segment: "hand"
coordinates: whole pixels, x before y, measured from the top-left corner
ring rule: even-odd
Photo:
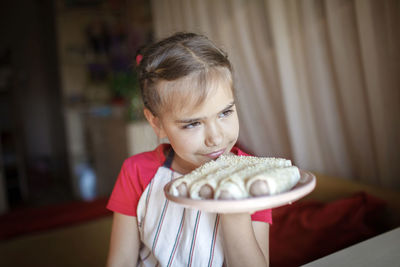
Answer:
[[[220,214],[225,260],[228,266],[268,266],[268,224],[260,222],[252,222],[251,217],[249,213],[231,213],[227,214]]]

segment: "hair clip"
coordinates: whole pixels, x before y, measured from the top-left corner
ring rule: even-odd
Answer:
[[[143,55],[139,54],[136,56],[136,65],[139,66],[142,59],[143,59]]]

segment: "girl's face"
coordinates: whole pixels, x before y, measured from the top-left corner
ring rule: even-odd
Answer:
[[[173,169],[183,174],[187,173],[208,161],[215,159],[223,154],[228,154],[238,139],[239,129],[239,123],[233,93],[230,84],[221,82],[216,87],[207,97],[204,102],[195,108],[189,107],[176,111],[163,114],[160,120],[159,136],[168,138],[175,152],[175,156],[172,165]]]

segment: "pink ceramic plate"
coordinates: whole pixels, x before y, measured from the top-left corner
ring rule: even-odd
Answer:
[[[224,213],[231,213],[252,212],[265,209],[273,208],[289,204],[309,194],[316,186],[316,178],[312,173],[300,170],[301,177],[298,183],[293,188],[286,192],[275,195],[262,197],[257,197],[238,200],[197,200],[188,198],[172,196],[169,191],[172,181],[167,184],[163,189],[167,199],[188,208],[196,209],[207,212]]]

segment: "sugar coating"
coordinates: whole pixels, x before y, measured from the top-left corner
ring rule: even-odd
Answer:
[[[213,190],[218,192],[218,187],[221,181],[223,181],[231,177],[235,177],[235,181],[242,177],[247,179],[252,178],[248,175],[258,174],[258,170],[264,170],[274,168],[282,168],[292,166],[291,161],[283,158],[246,156],[228,155],[222,155],[216,160],[210,161],[200,166],[191,172],[174,181],[170,189],[170,193],[175,196],[179,196],[179,192],[176,188],[184,182],[189,189],[190,197],[196,199],[200,199],[199,193],[202,186],[207,184],[213,188]],[[237,184],[242,182],[236,182]]]

